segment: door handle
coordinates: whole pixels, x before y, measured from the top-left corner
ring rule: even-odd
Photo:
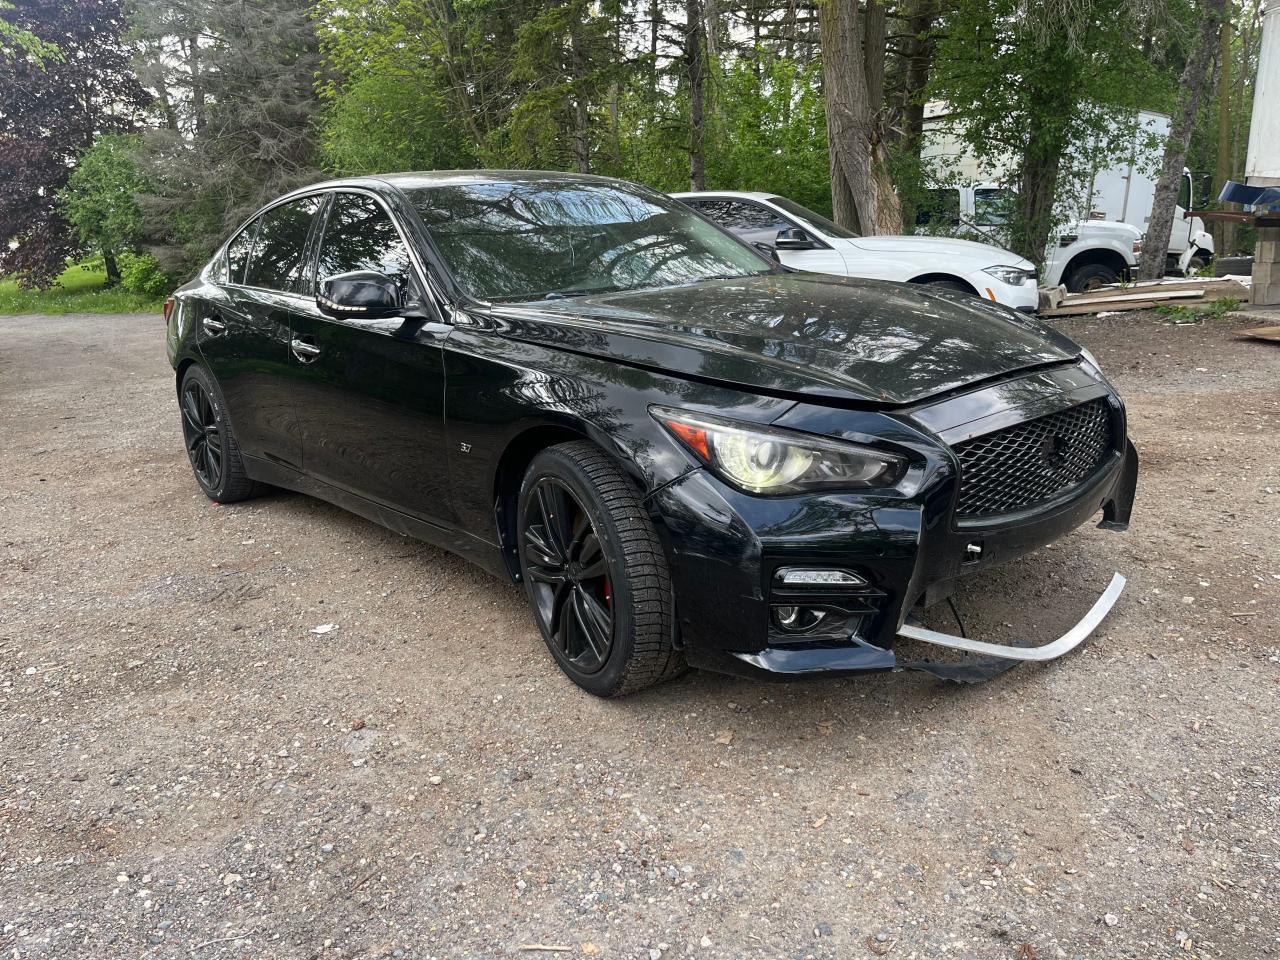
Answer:
[[[321,352],[319,347],[311,343],[296,338],[291,341],[290,347],[293,353],[298,360],[305,363],[315,359]]]
[[[205,333],[211,336],[218,336],[225,332],[227,327],[225,323],[214,318],[204,318],[202,322],[202,327]]]

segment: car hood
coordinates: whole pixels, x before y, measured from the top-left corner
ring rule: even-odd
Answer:
[[[1143,236],[1142,231],[1130,224],[1119,221],[1099,220],[1088,219],[1072,221],[1062,226],[1056,232],[1057,236],[1072,234],[1082,237],[1091,237],[1106,236],[1118,238],[1127,242],[1139,239]]]
[[[752,277],[532,303],[494,305],[492,314],[509,336],[657,370],[766,392],[899,406],[1022,369],[1074,359],[1080,351],[1071,341],[1034,320],[973,296],[900,284],[799,273],[777,273]]]
[[[984,262],[985,266],[998,265],[1016,266],[1025,269],[1033,269],[1032,263],[1012,252],[990,244],[948,237],[903,235],[882,235],[845,239],[840,242],[870,252],[931,254],[941,257],[957,257]]]

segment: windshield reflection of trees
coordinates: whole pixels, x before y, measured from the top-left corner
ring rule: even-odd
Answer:
[[[524,182],[511,184],[482,183],[425,188],[410,193],[441,252],[464,287],[485,299],[530,299],[561,291],[605,291],[686,283],[711,276],[742,275],[764,269],[757,257],[677,204],[604,185]]]

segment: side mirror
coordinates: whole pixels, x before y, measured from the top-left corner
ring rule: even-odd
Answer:
[[[820,244],[816,241],[803,229],[796,227],[790,227],[779,231],[775,240],[775,247],[776,251],[789,250],[793,251],[800,250],[811,250],[820,248]]]
[[[768,243],[758,241],[752,244],[756,249],[774,262],[778,262],[777,250]]]
[[[326,278],[321,282],[320,291],[316,299],[321,312],[335,318],[360,318],[377,319],[398,316],[403,310],[403,297],[398,284],[391,277],[372,271],[355,271]]]

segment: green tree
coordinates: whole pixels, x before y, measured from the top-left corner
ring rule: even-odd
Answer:
[[[0,54],[7,58],[22,55],[40,64],[47,60],[59,58],[59,51],[57,46],[42,39],[34,33],[6,19],[0,19]],[[0,0],[0,15],[15,9],[13,4],[7,0]]]
[[[141,137],[117,135],[101,138],[81,156],[65,187],[57,194],[62,215],[74,229],[83,245],[100,253],[104,261],[108,286],[113,286],[121,280],[117,256],[135,246],[141,225],[141,216],[136,197],[144,190],[144,182],[136,164],[135,155],[141,144]]]
[[[136,0],[133,9],[134,34],[140,38],[139,73],[148,79],[157,125],[146,133],[139,164],[149,188],[139,197],[145,246],[166,273],[186,272],[203,261],[234,227],[271,198],[317,179],[319,100],[315,83],[320,70],[319,42],[306,0],[261,0],[255,3],[189,0],[168,4],[155,0]]]
[[[953,127],[970,145],[979,159],[997,168],[1012,160],[1009,182],[1017,196],[1010,233],[1013,250],[1040,263],[1055,222],[1054,205],[1060,183],[1075,175],[1073,147],[1088,142],[1096,143],[1100,136],[1119,129],[1108,122],[1139,108],[1159,108],[1167,104],[1173,83],[1153,53],[1152,33],[1157,29],[1143,0],[1083,0],[1068,4],[1053,0],[963,0],[945,12],[929,92],[950,105]]]
[[[128,67],[126,49],[121,36],[124,25],[119,0],[16,0],[0,10],[0,21],[5,28],[0,44],[0,171],[5,172],[0,193],[0,276],[15,273],[26,286],[50,286],[64,270],[67,257],[76,250],[77,238],[58,210],[56,192],[66,184],[76,159],[100,134],[132,130],[144,98]],[[39,39],[41,49],[57,47],[57,57],[33,58],[27,36]]]

